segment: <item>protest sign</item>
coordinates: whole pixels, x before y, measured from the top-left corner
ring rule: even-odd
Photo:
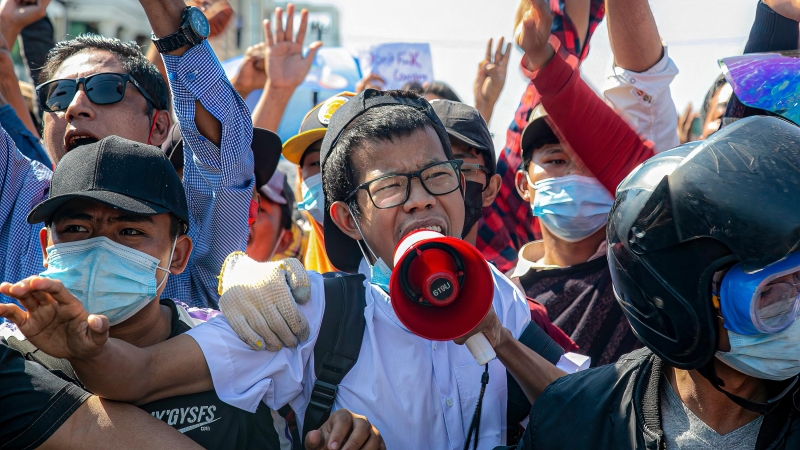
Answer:
[[[374,45],[359,53],[359,62],[362,74],[374,73],[381,76],[386,82],[384,89],[398,89],[407,83],[416,81],[421,84],[433,82],[433,73],[431,53],[429,43],[387,43]]]

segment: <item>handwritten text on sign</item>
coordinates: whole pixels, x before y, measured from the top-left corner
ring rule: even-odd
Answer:
[[[429,44],[425,43],[418,44],[408,43],[390,43],[373,45],[359,55],[359,63],[363,74],[374,73],[381,76],[386,82],[384,89],[398,89],[409,82],[416,82],[423,84],[433,81],[433,74],[432,61]]]

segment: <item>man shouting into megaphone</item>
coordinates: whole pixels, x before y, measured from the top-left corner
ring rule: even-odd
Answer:
[[[36,346],[50,354],[67,356],[84,384],[100,396],[130,402],[148,401],[214,388],[221,400],[253,412],[262,401],[275,411],[288,403],[296,413],[302,427],[310,430],[307,409],[342,408],[367,416],[380,431],[388,448],[414,448],[457,449],[477,440],[479,449],[505,444],[508,404],[534,398],[548,383],[565,373],[517,340],[530,341],[529,347],[552,349],[555,345],[537,326],[529,327],[530,312],[525,299],[508,279],[491,267],[488,314],[474,331],[450,337],[462,343],[473,333],[482,331],[500,358],[481,367],[467,348],[449,341],[432,341],[415,334],[398,317],[388,294],[395,249],[404,236],[421,229],[460,238],[464,221],[464,179],[460,171],[461,160],[454,160],[446,131],[426,100],[405,92],[366,90],[348,101],[332,115],[320,154],[326,208],[324,221],[326,251],[336,268],[363,276],[356,289],[345,292],[344,299],[363,299],[363,331],[359,350],[348,364],[333,357],[320,358],[315,346],[330,345],[348,331],[341,327],[333,336],[324,330],[324,317],[338,312],[340,321],[354,320],[353,315],[331,310],[331,291],[321,275],[296,269],[291,261],[257,265],[233,260],[230,265],[246,264],[229,280],[223,271],[221,306],[225,314],[164,343],[142,349],[106,337],[108,322],[103,317],[74,312],[76,300],[65,294],[28,313],[2,314],[21,321],[20,328]],[[524,366],[530,382],[522,387],[509,385],[505,369],[515,372]],[[320,373],[343,370],[347,373],[336,386],[322,381]],[[243,290],[257,291],[261,285],[263,295],[250,299]],[[13,296],[16,289],[5,286],[3,292]],[[562,351],[549,361],[558,363]],[[290,290],[301,304],[296,306]],[[185,374],[177,381],[173,373]]]

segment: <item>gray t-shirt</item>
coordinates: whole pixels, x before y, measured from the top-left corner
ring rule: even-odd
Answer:
[[[703,422],[689,410],[672,388],[670,384],[666,379],[662,377],[661,386],[661,423],[666,443],[666,449],[671,450],[677,449],[684,450],[715,450],[719,449],[734,450],[753,450],[755,447],[763,416],[725,435],[719,434]]]

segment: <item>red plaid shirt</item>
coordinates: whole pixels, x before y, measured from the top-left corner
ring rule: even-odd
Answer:
[[[527,87],[508,131],[506,144],[500,155],[497,165],[497,172],[502,178],[501,189],[494,203],[483,210],[483,217],[479,222],[477,246],[487,260],[493,263],[503,272],[509,271],[515,267],[519,248],[526,243],[541,238],[539,223],[532,214],[529,202],[524,202],[515,189],[515,174],[522,161],[520,145],[521,132],[527,124],[527,119],[531,110],[540,102],[540,96],[531,81]],[[559,52],[573,67],[588,56],[590,38],[598,25],[602,21],[605,12],[603,0],[591,0],[589,27],[585,45],[581,49],[578,35],[574,25],[564,11],[564,0],[550,0],[554,18],[551,30],[553,36],[557,37],[561,43]]]

